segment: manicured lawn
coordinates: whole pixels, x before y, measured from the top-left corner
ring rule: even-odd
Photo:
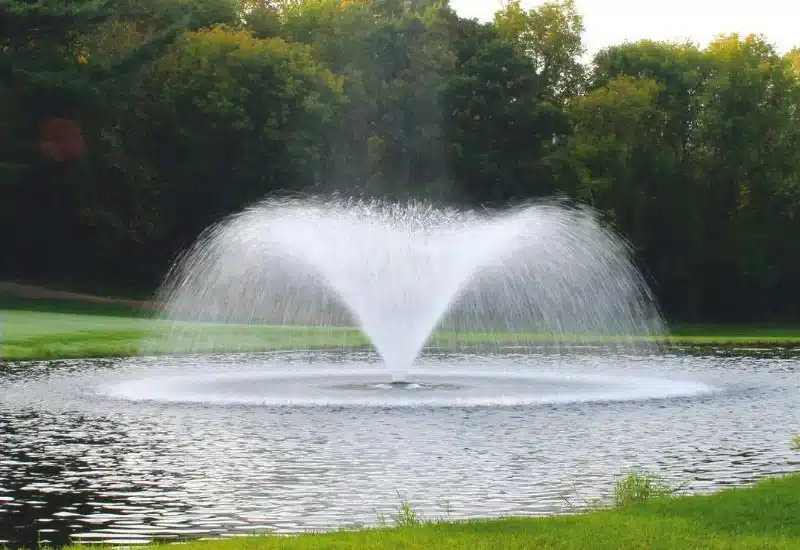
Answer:
[[[677,343],[722,345],[726,344],[747,345],[777,345],[800,346],[800,325],[773,325],[769,324],[753,325],[714,325],[706,324],[694,325],[678,324],[670,327],[670,339]]]
[[[234,351],[327,347],[364,347],[369,343],[358,329],[337,327],[327,328],[228,325],[192,325],[182,328],[150,319],[145,313],[122,306],[0,297],[1,357],[6,360],[115,356],[129,355],[141,352],[154,353],[177,351],[165,339],[171,334],[183,332],[183,345],[191,342],[193,351],[229,350]],[[781,326],[736,326],[678,325],[672,329],[667,343],[685,345],[800,346],[800,328]],[[480,344],[496,339],[501,343],[513,344],[523,342],[547,341],[545,336],[515,334],[439,333],[432,338],[431,345],[466,344]]]
[[[428,550],[436,549],[459,550],[490,549],[579,550],[797,550],[800,546],[800,476],[788,476],[764,481],[751,488],[737,488],[706,496],[688,496],[569,516],[428,524],[416,526],[288,537],[249,537],[220,541],[198,541],[180,545],[182,550],[270,550],[274,549],[297,550],[325,549]]]
[[[171,332],[186,332],[186,339],[180,341],[192,344],[192,350],[258,350],[351,346],[365,345],[366,341],[358,330],[337,328],[330,329],[292,328],[265,326],[191,326],[184,331],[168,324],[143,317],[5,310],[0,312],[2,327],[2,346],[0,352],[4,360],[117,356],[133,355],[140,352],[157,353],[172,351],[166,339]]]
[[[133,317],[27,311],[5,310],[0,312],[1,331],[0,350],[3,359],[32,359],[66,357],[121,355],[135,353],[139,340],[148,333],[149,321]]]

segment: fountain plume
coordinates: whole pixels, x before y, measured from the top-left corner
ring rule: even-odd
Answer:
[[[440,208],[424,202],[399,203],[377,200],[267,199],[209,228],[174,266],[161,290],[167,318],[177,322],[173,340],[189,351],[198,340],[197,322],[291,326],[359,326],[393,373],[409,367],[437,327],[459,341],[480,340],[484,342],[513,339],[521,343],[536,341],[559,346],[600,339],[627,345],[662,332],[663,324],[649,289],[632,262],[629,245],[601,223],[593,210],[560,202],[538,202],[496,212]],[[236,348],[236,339],[227,338],[223,347]]]

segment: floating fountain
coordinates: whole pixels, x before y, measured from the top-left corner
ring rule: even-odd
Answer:
[[[175,265],[161,292],[167,318],[177,322],[171,337],[178,348],[209,350],[209,332],[194,330],[200,321],[238,325],[358,327],[372,343],[398,387],[408,387],[406,374],[436,329],[450,334],[454,341],[545,343],[558,347],[589,341],[629,345],[662,331],[662,323],[647,286],[631,261],[628,245],[600,222],[592,210],[559,202],[541,202],[500,211],[464,211],[435,207],[424,202],[392,203],[382,200],[266,200],[208,229]],[[219,347],[236,348],[236,338],[229,335]]]
[[[698,447],[723,449],[738,426],[746,426],[739,439],[763,449],[786,440],[773,415],[763,427],[763,410],[775,411],[784,426],[796,409],[796,372],[749,361],[723,364],[715,357],[685,361],[655,351],[638,336],[658,335],[663,325],[646,286],[631,262],[628,247],[589,210],[555,202],[531,204],[504,211],[457,211],[424,204],[312,199],[263,202],[212,227],[178,261],[161,290],[169,331],[160,322],[150,343],[196,353],[15,365],[0,376],[0,455],[13,458],[0,463],[0,515],[0,541],[55,539],[127,545],[169,535],[216,536],[235,528],[289,531],[364,524],[398,487],[428,505],[453,498],[463,517],[540,513],[558,505],[557,489],[576,479],[596,484],[600,474],[635,458],[643,465],[657,463],[680,474],[706,458]],[[722,460],[709,473],[719,485],[775,469],[775,456],[757,454],[745,460]],[[361,329],[376,349],[309,349],[307,338],[334,333],[359,335]],[[470,349],[420,350],[443,335]],[[269,353],[203,353],[236,349]],[[586,460],[587,447],[598,458],[596,466]],[[278,354],[291,335],[298,339]]]

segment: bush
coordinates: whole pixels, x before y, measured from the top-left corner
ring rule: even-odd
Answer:
[[[648,474],[631,472],[616,481],[612,501],[613,507],[621,507],[636,504],[644,503],[650,500],[662,498],[668,498],[674,495],[678,491],[668,485],[662,477],[656,474]]]

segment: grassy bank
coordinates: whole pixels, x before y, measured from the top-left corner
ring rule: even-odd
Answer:
[[[229,349],[234,350],[272,350],[302,348],[319,348],[348,346],[357,347],[366,345],[367,341],[358,330],[346,328],[320,329],[299,327],[293,328],[266,326],[191,326],[182,330],[169,324],[150,319],[127,310],[111,311],[107,307],[95,312],[72,312],[60,307],[56,311],[0,310],[2,337],[0,343],[0,356],[4,360],[19,360],[61,358],[127,356],[140,352],[161,353],[171,351],[174,344],[168,339],[174,334],[178,339],[178,343],[197,351]]]
[[[685,324],[678,324],[670,326],[670,335],[668,340],[678,345],[682,344],[691,345],[729,345],[752,346],[800,346],[800,325],[784,325],[762,324],[757,325],[717,324],[697,324],[693,325]]]
[[[86,357],[123,356],[137,353],[145,341],[147,352],[160,353],[171,349],[166,337],[175,332],[174,327],[148,318],[139,310],[126,306],[56,300],[34,300],[0,296],[0,328],[2,335],[0,353],[3,360]],[[195,350],[258,350],[327,347],[361,347],[369,344],[360,331],[348,328],[332,328],[328,329],[293,327],[210,325],[199,328],[195,325],[181,331],[184,344],[190,341]],[[781,326],[732,326],[680,325],[673,328],[667,342],[678,345],[800,346],[800,328]],[[506,344],[546,341],[546,337],[514,334],[458,334],[438,333],[432,338],[431,345],[478,344],[486,342],[490,336]]]
[[[415,525],[407,520],[404,527],[290,537],[250,537],[221,541],[197,541],[181,545],[182,550],[230,550],[239,549],[262,550],[282,549],[289,550],[332,549],[420,550],[439,549],[458,550],[493,549],[568,550],[623,550],[627,549],[668,550],[749,550],[753,549],[798,550],[800,544],[800,476],[786,476],[761,482],[750,488],[738,488],[704,496],[687,496],[657,500],[577,515],[540,518],[521,518],[485,521],[443,522]]]

